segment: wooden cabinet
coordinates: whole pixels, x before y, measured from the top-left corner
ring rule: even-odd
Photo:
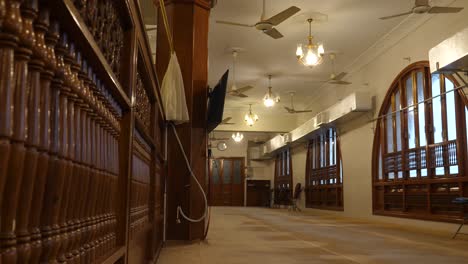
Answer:
[[[244,206],[244,158],[217,158],[215,159],[211,159],[210,172],[210,205],[215,206]]]

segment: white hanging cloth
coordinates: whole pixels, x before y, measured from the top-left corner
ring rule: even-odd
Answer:
[[[176,55],[174,51],[171,55],[168,67],[165,74],[163,79],[161,93],[163,105],[165,112],[167,121],[172,121],[177,124],[183,123],[189,121],[189,117],[185,94],[183,79],[179,63]]]

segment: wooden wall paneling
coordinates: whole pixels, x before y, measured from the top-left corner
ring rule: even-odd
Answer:
[[[117,236],[117,244],[125,247],[125,257],[119,262],[124,263],[128,263],[128,251],[129,239],[130,211],[131,176],[132,164],[133,135],[134,119],[134,113],[132,109],[124,114],[121,122],[122,126],[122,132],[119,141],[119,150],[120,154],[119,167],[118,192],[119,194],[117,200],[118,207],[117,212],[117,227],[118,231]]]
[[[131,186],[132,164],[133,161],[132,156],[135,121],[135,112],[133,107],[125,113],[121,121],[122,127],[122,133],[119,139],[120,159],[119,169],[120,171],[118,183],[119,195],[117,199],[118,208],[117,212],[119,221],[117,223],[118,225],[117,244],[125,247],[125,257],[121,259],[121,263],[128,263],[129,228],[130,222],[130,204]],[[128,73],[122,76],[122,81],[127,93],[130,98],[133,98],[134,86],[136,76],[137,54],[137,35],[134,28],[128,31],[125,36],[128,49],[125,49],[123,55],[123,60],[130,62],[121,66],[122,71]]]
[[[17,257],[15,243],[16,245],[16,238],[14,233],[16,212],[19,187],[21,178],[12,176],[18,171],[22,171],[22,160],[17,160],[22,158],[24,152],[22,143],[14,144],[14,150],[11,143],[12,132],[12,108],[14,89],[14,54],[18,44],[18,36],[21,32],[22,26],[22,20],[20,12],[20,5],[21,1],[11,1],[5,1],[4,19],[2,21],[2,30],[0,33],[0,136],[0,156],[5,158],[0,159],[0,188],[2,209],[1,210],[2,220],[0,228],[0,246],[2,251],[2,260],[5,262],[15,263]]]

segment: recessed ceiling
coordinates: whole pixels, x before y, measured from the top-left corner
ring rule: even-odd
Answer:
[[[327,88],[312,80],[327,80],[332,70],[330,60],[326,59],[323,64],[311,69],[300,65],[295,58],[295,51],[297,43],[306,43],[308,31],[307,16],[318,12],[327,15],[327,20],[312,24],[312,33],[315,40],[324,43],[326,51],[338,51],[335,63],[336,72],[339,72],[354,60],[380,38],[401,22],[404,17],[383,21],[377,18],[410,10],[415,1],[410,0],[329,0],[325,1],[311,0],[285,0],[279,1],[267,0],[265,17],[269,17],[293,5],[298,6],[302,10],[291,18],[276,27],[285,37],[278,39],[272,39],[254,28],[239,27],[215,23],[216,20],[225,20],[249,24],[253,24],[259,21],[262,7],[262,0],[218,0],[218,4],[211,10],[209,40],[209,82],[210,86],[214,86],[225,70],[232,67],[232,56],[229,51],[233,47],[242,48],[237,58],[236,73],[237,87],[252,84],[255,88],[247,92],[248,98],[239,98],[227,96],[225,109],[247,109],[249,103],[261,104],[261,100],[267,90],[268,83],[267,74],[273,74],[272,84],[273,90],[281,95],[282,101],[279,106],[275,106],[272,111],[285,111],[282,106],[288,106],[290,101],[288,93],[292,90],[296,91],[295,104],[299,109],[308,103],[319,90]],[[339,85],[331,89],[340,89]]]

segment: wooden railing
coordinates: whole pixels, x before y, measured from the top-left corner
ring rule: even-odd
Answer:
[[[137,1],[111,0],[48,0],[0,0],[0,112],[0,217],[0,263],[99,263],[107,261],[124,261],[132,254],[126,238],[129,232],[137,233],[144,221],[148,231],[161,233],[161,220],[150,222],[150,215],[161,219],[160,199],[162,175],[161,143],[155,144],[155,140],[160,141],[162,116],[157,106],[158,88],[154,80],[155,72],[139,15]],[[154,257],[156,250],[144,248],[145,255],[133,258],[134,263],[141,263]],[[161,246],[159,242],[145,236],[147,244]],[[130,100],[133,94],[137,94],[136,107]],[[138,68],[131,65],[138,60]]]
[[[306,178],[306,185],[305,189],[306,201],[306,206],[312,208],[342,210],[343,206],[343,186],[339,177],[337,164],[336,165],[313,169],[309,169],[309,174]]]

